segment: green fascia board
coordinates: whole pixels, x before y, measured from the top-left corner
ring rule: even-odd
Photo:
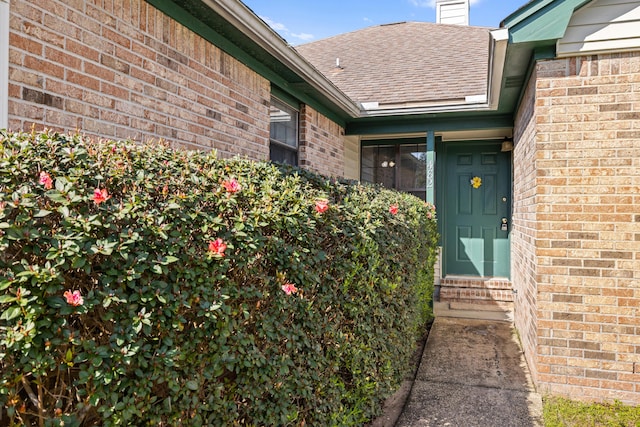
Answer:
[[[300,108],[299,101],[298,97],[293,96],[289,93],[272,84],[271,87],[271,96],[277,98],[281,101],[293,108],[297,110]]]
[[[556,58],[556,42],[564,36],[571,18],[576,10],[593,0],[532,0],[502,21],[501,26],[509,29],[509,44],[507,48],[503,81],[503,88],[499,105],[500,111],[517,111],[537,60]],[[514,79],[518,79],[522,82],[519,87],[506,87],[507,79]]]
[[[259,47],[240,31],[227,22],[199,0],[144,0],[190,30],[202,37],[247,66],[266,79],[301,102],[310,106],[333,121],[342,126],[346,126],[348,115],[338,108],[332,108],[333,103],[315,91],[307,82]]]
[[[575,10],[590,2],[591,0],[535,0],[530,2],[512,14],[502,21],[501,26],[508,28],[509,30],[510,43],[537,42],[555,42],[564,36],[566,29]]]
[[[437,132],[444,131],[476,130],[514,127],[513,114],[481,114],[472,112],[467,114],[461,113],[450,115],[442,115],[432,114],[425,116],[407,116],[403,118],[394,117],[390,118],[368,118],[364,120],[355,120],[349,123],[345,131],[345,135],[376,135],[400,133],[417,133],[433,131]]]

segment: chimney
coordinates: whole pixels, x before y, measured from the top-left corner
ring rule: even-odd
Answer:
[[[469,17],[470,5],[469,0],[436,0],[436,22],[442,24],[469,25]]]

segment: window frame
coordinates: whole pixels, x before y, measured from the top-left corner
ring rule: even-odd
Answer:
[[[393,186],[392,189],[410,194],[424,193],[426,198],[426,182],[424,188],[420,187],[405,188],[401,188],[402,180],[402,148],[414,146],[421,149],[419,152],[426,152],[426,140],[421,138],[407,138],[409,139],[391,140],[363,140],[361,144],[360,181],[365,182],[372,182],[365,180],[365,166],[363,161],[365,149],[375,148],[378,150],[386,148],[393,148],[393,158],[384,162],[385,163],[393,161],[393,166],[387,166],[394,168]],[[384,185],[380,180],[375,181],[377,174],[376,170],[386,167],[382,165],[372,165],[371,177],[375,180],[371,183],[376,183]],[[424,171],[426,178],[426,163]]]
[[[294,159],[295,159],[292,166],[299,166],[300,130],[300,106],[294,106],[289,102],[284,101],[282,98],[272,95],[271,98],[270,107],[269,150],[269,160],[274,162],[272,151],[275,146],[275,150],[281,150],[293,155]],[[272,137],[272,126],[274,122],[271,119],[271,110],[274,106],[277,108],[288,113],[295,118],[295,129],[294,133],[295,137],[295,146]]]

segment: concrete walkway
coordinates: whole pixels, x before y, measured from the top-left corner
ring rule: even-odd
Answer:
[[[417,374],[399,418],[383,423],[390,427],[438,427],[442,426],[461,427],[534,427],[541,426],[542,405],[540,396],[534,391],[522,353],[510,322],[443,317],[437,317],[431,329]]]

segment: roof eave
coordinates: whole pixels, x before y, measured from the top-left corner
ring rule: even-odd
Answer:
[[[501,27],[509,32],[509,42],[506,53],[508,58],[518,58],[518,60],[506,61],[504,73],[504,85],[508,79],[520,79],[519,86],[511,86],[509,90],[503,90],[503,99],[499,102],[503,107],[513,111],[517,111],[532,70],[536,61],[556,57],[556,46],[557,40],[563,37],[575,11],[594,0],[532,0],[506,18],[501,23]]]
[[[386,108],[370,109],[365,109],[361,110],[360,115],[361,118],[368,117],[379,117],[402,116],[428,114],[449,113],[471,111],[487,111],[491,109],[489,103],[475,103],[471,104],[467,103],[458,103],[454,104],[441,104],[433,106],[409,107]]]
[[[499,106],[506,58],[506,54],[509,41],[509,31],[506,29],[498,29],[490,32],[491,36],[491,43],[488,89],[488,96],[490,109],[497,110]]]
[[[323,95],[351,117],[358,117],[360,110],[356,103],[340,90],[263,21],[256,16],[248,7],[238,0],[201,0],[205,4],[246,35],[257,45],[301,77],[315,90]]]

